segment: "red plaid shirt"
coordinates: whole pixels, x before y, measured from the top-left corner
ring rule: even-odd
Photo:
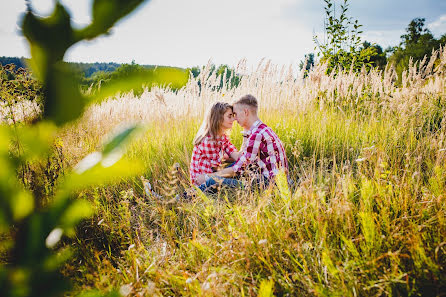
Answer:
[[[286,174],[288,174],[288,163],[285,151],[282,143],[276,134],[272,130],[272,129],[258,119],[251,128],[246,140],[246,148],[241,153],[241,155],[233,167],[235,172],[239,172],[244,167],[250,164],[257,165],[263,175],[267,178],[271,178],[275,176],[281,168],[285,169]]]
[[[226,135],[220,136],[214,139],[210,135],[206,135],[198,145],[195,145],[192,154],[191,162],[190,167],[190,178],[192,183],[196,184],[197,175],[209,173],[213,173],[212,167],[218,167],[221,163],[221,157],[222,153],[227,153],[230,157],[230,154],[237,151],[236,147],[231,143]]]

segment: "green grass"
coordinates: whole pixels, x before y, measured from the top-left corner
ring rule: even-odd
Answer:
[[[236,89],[215,89],[210,78],[199,86],[197,80],[191,80],[185,88],[177,92],[159,89],[143,94],[139,100],[127,96],[95,110],[61,136],[65,144],[64,157],[72,164],[99,146],[102,135],[124,120],[144,119],[147,129],[144,135],[130,145],[127,152],[128,158],[142,161],[145,169],[143,174],[166,199],[189,187],[188,172],[193,139],[203,116],[198,112],[217,100],[230,100],[249,92],[260,98],[260,118],[274,130],[283,141],[288,157],[293,183],[289,188],[283,176],[278,178],[276,187],[260,192],[253,190],[223,192],[215,197],[199,195],[191,201],[170,205],[162,204],[145,196],[138,176],[118,183],[86,190],[78,194],[93,202],[95,217],[83,223],[77,230],[76,255],[63,272],[75,281],[77,291],[92,287],[104,291],[121,288],[132,296],[268,296],[272,293],[277,296],[441,296],[446,290],[446,213],[446,131],[445,74],[443,65],[431,73],[413,77],[405,86],[395,85],[391,67],[384,74],[379,72],[340,74],[336,77],[326,77],[323,65],[317,66],[304,81],[278,76],[266,65],[242,79]],[[235,123],[229,139],[238,147],[242,144],[240,127]],[[169,112],[170,107],[181,112],[175,117]],[[181,166],[178,171],[172,169],[175,162]],[[423,72],[414,66],[412,73]]]
[[[130,284],[132,294],[173,296],[220,295],[253,296],[271,285],[274,295],[324,296],[374,296],[439,295],[446,289],[445,224],[445,188],[446,172],[444,144],[444,128],[432,131],[416,117],[400,119],[406,115],[358,114],[353,110],[346,112],[331,108],[321,109],[315,107],[304,112],[273,113],[263,110],[260,117],[275,130],[285,145],[295,183],[290,189],[283,185],[263,192],[232,192],[212,198],[201,196],[192,201],[166,206],[145,198],[138,178],[112,186],[89,191],[84,194],[95,203],[96,217],[79,228],[78,256],[65,272],[76,279],[79,287],[95,287],[106,290]],[[193,137],[200,120],[183,118],[149,125],[147,133],[129,148],[128,156],[144,160],[147,175],[159,191],[164,191],[161,185],[171,179],[171,166],[177,161],[186,175],[178,177],[180,186],[170,185],[177,192],[185,187]],[[241,145],[240,127],[235,127],[231,137],[236,145]]]

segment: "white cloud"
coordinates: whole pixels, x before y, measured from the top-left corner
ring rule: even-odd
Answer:
[[[404,34],[404,30],[400,29],[402,30],[384,30],[374,31],[376,30],[365,31],[362,35],[363,40],[369,41],[369,42],[378,44],[379,45],[384,49],[390,46],[397,46],[400,42],[400,36]]]
[[[445,34],[446,32],[446,14],[443,14],[443,15],[439,17],[434,21],[431,23],[427,24],[427,26],[435,36],[439,36]]]
[[[92,43],[85,43],[73,49],[68,56],[70,60],[79,60],[85,57],[95,60],[99,59],[130,62],[133,58],[137,63],[185,66],[203,65],[211,58],[215,64],[225,63],[233,65],[243,58],[247,58],[249,63],[255,64],[262,58],[272,59],[274,63],[287,64],[303,59],[304,54],[310,52],[313,48],[311,32],[299,22],[281,18],[282,10],[290,2],[289,0],[273,1],[266,0],[256,1],[251,0],[241,1],[232,0],[224,1],[194,0],[189,1],[159,0],[154,0],[131,17],[121,22],[113,31],[113,35],[101,39]]]

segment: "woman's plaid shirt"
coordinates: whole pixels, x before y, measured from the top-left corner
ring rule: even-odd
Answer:
[[[214,139],[210,135],[206,135],[199,144],[194,146],[190,166],[190,178],[192,183],[196,184],[197,175],[209,173],[213,173],[212,167],[218,167],[221,163],[221,158],[223,153],[227,153],[229,157],[231,153],[232,153],[237,151],[236,147],[231,143],[226,135],[220,136]]]
[[[267,178],[271,178],[278,174],[280,169],[284,169],[286,174],[288,174],[288,163],[285,151],[282,143],[279,138],[269,126],[258,120],[249,131],[246,142],[246,149],[241,150],[241,155],[233,167],[233,168],[236,173],[250,164],[255,165],[259,168],[261,173]]]

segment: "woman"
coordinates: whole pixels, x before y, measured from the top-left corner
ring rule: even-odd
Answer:
[[[226,159],[230,158],[234,160],[238,160],[239,153],[233,144],[230,142],[226,133],[231,129],[234,121],[232,106],[227,103],[217,102],[211,108],[203,122],[193,141],[194,146],[190,166],[190,179],[192,184],[196,186],[205,193],[215,193],[216,189],[216,185],[222,184],[231,187],[242,185],[238,180],[229,178],[210,178],[207,174],[214,172]],[[143,177],[141,177],[146,194],[158,198],[163,198],[153,191],[149,181]],[[190,195],[185,191],[181,196],[177,194],[175,201],[181,198],[188,199]],[[204,177],[205,182],[201,185],[196,181],[200,177]]]
[[[206,175],[213,172],[221,165],[225,158],[229,157],[234,160],[238,160],[239,153],[233,144],[229,140],[226,133],[231,129],[234,121],[232,106],[227,103],[217,102],[212,106],[208,115],[194,139],[194,146],[190,166],[190,176],[191,182],[205,192],[214,192],[212,187],[216,184],[224,184],[233,187],[239,184],[238,180],[224,178],[216,180]],[[197,178],[202,175],[206,182],[201,185],[197,183]]]

